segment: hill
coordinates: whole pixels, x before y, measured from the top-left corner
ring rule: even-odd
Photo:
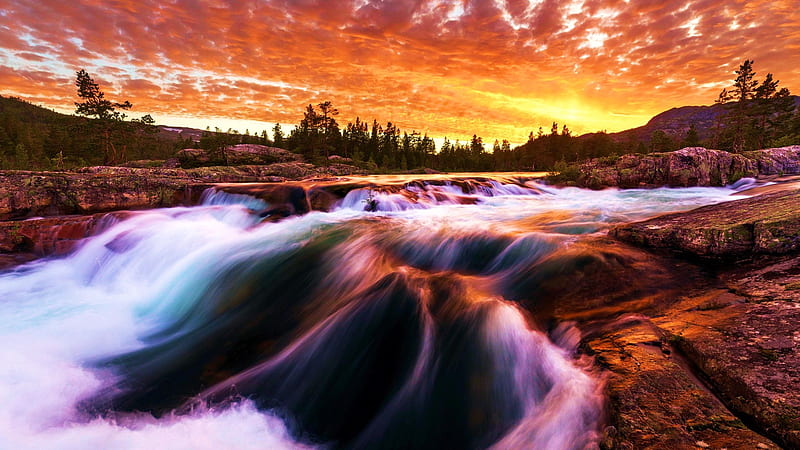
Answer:
[[[15,97],[0,97],[0,169],[36,169],[43,170],[103,164],[103,153],[100,148],[102,138],[94,120],[76,116],[62,114],[30,103]],[[128,160],[139,159],[164,159],[172,156],[177,147],[182,147],[183,142],[188,139],[182,136],[195,136],[189,132],[177,133],[166,131],[169,127],[160,127],[152,129],[132,129],[118,135],[116,143]],[[124,126],[131,123],[125,121]]]
[[[710,138],[721,117],[727,113],[725,106],[717,104],[708,106],[686,106],[673,108],[656,115],[646,124],[640,127],[609,134],[615,141],[630,141],[649,142],[654,132],[662,131],[672,138],[682,139],[693,123],[698,133],[699,139],[704,140]],[[800,96],[792,96],[796,108],[800,106]]]

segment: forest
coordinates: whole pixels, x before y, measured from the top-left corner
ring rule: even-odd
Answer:
[[[350,159],[380,172],[400,172],[426,168],[441,171],[485,171],[552,170],[565,164],[591,158],[633,153],[665,152],[691,146],[702,146],[735,152],[800,143],[800,116],[797,99],[769,73],[760,81],[756,78],[752,60],[746,60],[739,66],[731,87],[723,90],[716,99],[710,123],[698,127],[693,122],[672,130],[655,129],[645,136],[601,131],[575,137],[566,124],[553,123],[547,131],[541,127],[529,135],[527,142],[513,148],[508,140],[486,142],[476,133],[466,141],[444,139],[438,149],[432,137],[415,130],[402,130],[396,123],[356,118],[343,126],[338,123],[339,112],[330,101],[306,105],[301,121],[286,133],[279,124],[258,134],[208,128],[198,139],[174,137],[155,125],[149,115],[128,120],[125,112],[134,106],[129,102],[114,102],[105,98],[105,94],[85,71],[76,72],[77,98],[75,115],[60,114],[13,97],[0,97],[0,169],[56,170],[91,165],[115,165],[137,160],[167,160],[180,149],[197,147],[213,152],[238,143],[260,144],[288,149],[317,164],[327,164],[332,155]]]

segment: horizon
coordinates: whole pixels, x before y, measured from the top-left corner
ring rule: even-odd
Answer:
[[[125,3],[57,2],[48,0],[31,4],[14,0],[0,11],[0,27],[10,31],[0,43],[0,94],[17,97],[68,114],[74,112],[76,70],[86,69],[112,101],[132,101],[131,118],[151,114],[160,125],[203,129],[207,127],[259,133],[278,122],[288,130],[302,118],[304,106],[329,100],[339,109],[342,126],[358,117],[396,123],[404,131],[416,130],[438,139],[464,140],[476,133],[490,146],[496,139],[524,143],[529,133],[555,122],[567,125],[576,135],[601,131],[615,132],[640,126],[659,113],[679,106],[712,104],[721,89],[730,85],[736,68],[745,58],[753,59],[759,79],[769,72],[791,90],[800,78],[800,68],[784,63],[800,56],[796,40],[800,15],[788,1],[728,5],[717,1],[647,4],[620,4],[598,1],[491,1],[339,2],[335,5],[268,0],[245,8],[218,8],[181,0],[167,4],[151,1]]]

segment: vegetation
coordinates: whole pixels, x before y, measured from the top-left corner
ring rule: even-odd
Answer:
[[[446,138],[438,150],[432,138],[415,130],[403,131],[394,122],[364,121],[359,117],[342,127],[337,120],[339,112],[330,101],[307,106],[299,123],[288,134],[277,123],[270,132],[264,130],[260,134],[208,128],[199,138],[181,138],[159,130],[149,115],[128,121],[125,112],[134,106],[128,101],[116,102],[108,100],[98,84],[83,70],[76,72],[76,85],[79,101],[75,103],[77,116],[67,116],[35,106],[15,98],[0,98],[0,169],[60,169],[78,166],[124,163],[131,160],[163,160],[173,157],[177,149],[203,148],[215,164],[227,164],[226,147],[241,143],[258,144],[283,148],[299,153],[316,164],[327,164],[334,155],[353,160],[355,164],[390,172],[427,168],[442,171],[491,171],[536,170],[563,172],[573,163],[590,158],[617,156],[623,154],[673,151],[683,147],[702,146],[738,152],[747,150],[800,143],[800,115],[796,108],[796,99],[769,74],[759,82],[751,60],[745,60],[737,71],[731,87],[722,91],[713,110],[714,124],[706,123],[700,128],[693,123],[673,129],[655,129],[647,135],[626,133],[611,134],[601,131],[574,137],[568,127],[554,122],[547,133],[540,127],[536,133],[531,132],[526,143],[512,149],[508,140],[495,140],[489,152],[481,136],[475,134],[465,143]]]
[[[125,122],[126,115],[121,111],[133,108],[130,102],[113,102],[107,99],[99,86],[84,70],[77,72],[76,82],[77,92],[80,102],[75,102],[77,116],[68,116],[33,105],[17,98],[0,97],[0,169],[56,170],[79,166],[121,163],[131,159],[166,159],[186,143],[160,138],[150,115]]]
[[[800,125],[795,107],[794,99],[787,88],[778,89],[779,81],[774,79],[770,72],[760,83],[755,77],[752,60],[745,60],[737,71],[733,86],[729,89],[725,89],[720,93],[716,103],[724,105],[726,113],[721,119],[721,126],[717,128],[712,141],[714,146],[735,152],[739,152],[763,148],[788,137],[791,142],[794,133],[794,142],[797,142],[797,129]]]
[[[90,135],[100,140],[99,145],[103,150],[103,164],[113,164],[126,161],[127,146],[129,142],[134,142],[140,137],[158,132],[153,126],[154,121],[150,115],[146,115],[139,119],[135,119],[129,122],[124,121],[126,115],[120,111],[131,109],[133,105],[127,100],[121,103],[111,101],[105,98],[105,94],[84,69],[77,72],[76,83],[78,95],[83,101],[75,103],[77,115],[95,118],[95,120],[83,122]]]

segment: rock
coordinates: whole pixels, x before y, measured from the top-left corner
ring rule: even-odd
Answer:
[[[354,159],[344,157],[337,155],[330,155],[328,158],[329,161],[336,163],[344,163],[342,164],[352,163]]]
[[[180,161],[176,158],[168,158],[162,163],[161,167],[166,168],[179,168],[180,166]]]
[[[699,186],[723,186],[734,182],[743,177],[753,177],[757,175],[756,163],[744,156],[717,150],[712,150],[699,147],[691,147],[668,153],[642,154],[631,154],[615,157],[593,159],[580,165],[576,184],[581,187],[600,189],[607,187],[634,188],[668,186],[680,187]]]
[[[728,406],[787,448],[800,448],[800,335],[795,327],[800,320],[800,291],[786,289],[793,283],[800,282],[800,261],[796,257],[787,256],[764,260],[725,270],[721,277],[727,288],[688,296],[672,307],[670,313],[654,318],[652,322],[670,335],[670,339],[714,387]],[[714,300],[714,298],[737,296],[741,301],[729,302]],[[714,306],[706,308],[699,307],[710,304]]]
[[[141,168],[164,167],[165,160],[137,160],[135,161],[130,161],[120,165],[122,167]]]
[[[5,220],[39,216],[93,213],[123,209],[139,209],[188,204],[191,200],[186,197],[189,180],[173,177],[160,176],[157,169],[118,168],[122,171],[130,171],[125,175],[115,175],[55,172],[0,171],[0,192],[4,193],[0,198],[0,220]]]
[[[751,161],[741,155],[734,154],[718,150],[711,150],[700,147],[691,147],[682,149],[668,154],[667,185],[672,186],[722,186],[730,184],[744,177],[753,177],[757,175],[756,165]]]
[[[284,149],[253,144],[239,144],[225,147],[222,151],[209,151],[201,149],[184,149],[177,152],[176,157],[180,162],[182,167],[197,167],[211,165],[267,165],[277,163],[297,162],[302,161],[302,156]]]
[[[584,339],[584,350],[593,355],[600,366],[607,370],[606,388],[609,400],[609,425],[614,428],[614,433],[606,433],[603,448],[690,448],[702,442],[701,447],[726,448],[754,448],[760,444],[768,448],[778,448],[772,442],[749,429],[734,415],[685,368],[685,362],[673,352],[664,332],[645,317],[632,315],[607,324],[605,329]]]
[[[40,216],[87,214],[125,209],[141,209],[195,204],[200,196],[195,186],[216,183],[245,182],[278,182],[324,176],[339,176],[365,173],[354,166],[339,164],[321,167],[306,163],[295,162],[266,165],[223,166],[186,169],[158,167],[115,167],[99,166],[82,168],[74,172],[52,172],[0,171],[0,192],[4,193],[0,198],[0,220],[19,219]]]
[[[800,174],[800,145],[796,145],[786,147],[752,151],[743,153],[742,155],[756,162],[758,171],[760,175],[779,175]]]
[[[622,225],[611,230],[610,235],[620,240],[642,246],[660,248],[683,252],[700,257],[725,258],[737,258],[750,257],[756,254],[781,254],[800,250],[800,189],[761,195],[745,199],[702,207],[688,212],[667,215],[637,223]]]
[[[182,167],[197,167],[210,164],[211,159],[205,150],[199,149],[182,149],[175,154]]]
[[[10,221],[0,222],[0,253],[29,254],[39,257],[48,256],[58,256],[68,254],[85,238],[99,233],[121,220],[133,214],[129,212],[116,212],[107,214],[103,213],[87,216],[66,216],[32,219],[21,221]]]

